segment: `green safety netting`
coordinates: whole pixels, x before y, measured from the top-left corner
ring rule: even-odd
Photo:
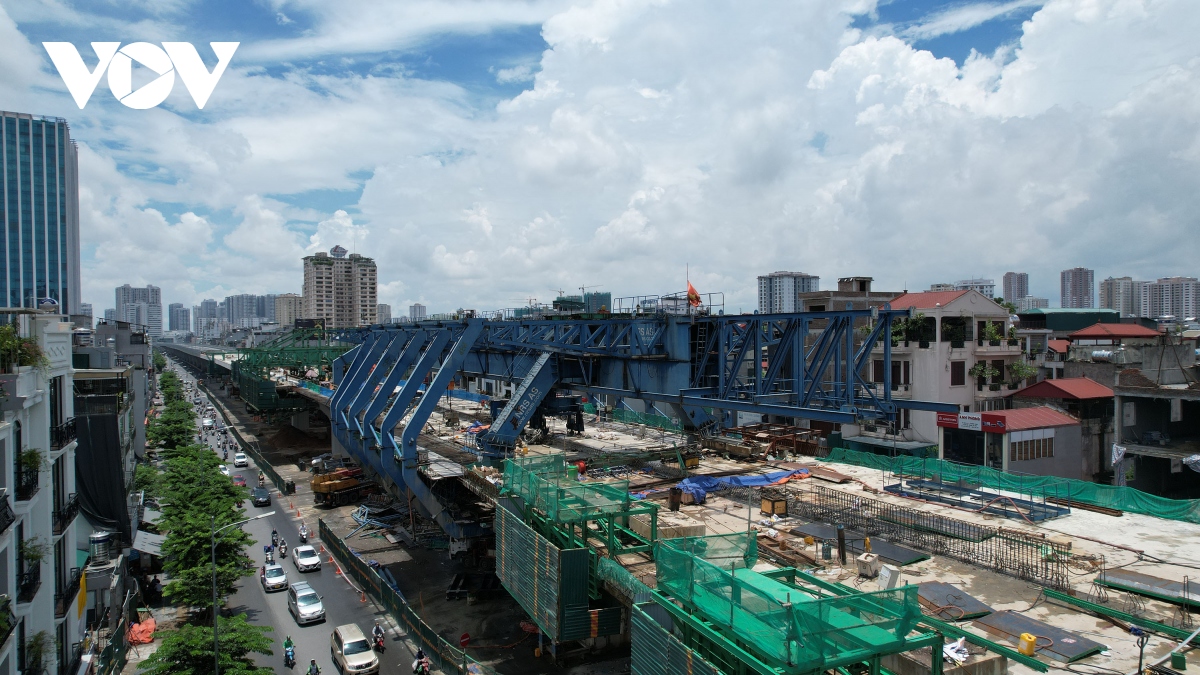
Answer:
[[[607,582],[619,590],[629,599],[647,598],[651,591],[649,587],[635,577],[624,567],[614,560],[605,557],[601,557],[596,560],[596,576],[600,581]]]
[[[523,457],[506,460],[504,474],[505,490],[521,497],[529,505],[544,513],[554,521],[562,523],[594,520],[604,515],[629,510],[630,500],[628,480],[599,483],[582,483],[567,471],[568,465],[560,454]]]
[[[613,421],[631,424],[638,424],[673,432],[682,432],[682,426],[670,418],[662,415],[636,412],[636,411],[618,409],[611,411],[610,416]],[[583,404],[584,413],[593,414],[597,412],[596,404]]]
[[[696,608],[711,623],[726,626],[765,660],[805,668],[819,669],[869,658],[874,654],[903,651],[906,639],[921,616],[915,586],[846,596],[818,598],[808,592],[767,577],[746,566],[750,548],[743,547],[743,558],[738,558],[730,540],[719,541],[715,547],[699,538],[664,540],[655,548],[658,588]]]
[[[1045,476],[1018,475],[980,466],[964,465],[937,459],[923,459],[912,457],[890,457],[836,447],[824,460],[947,482],[963,482],[995,489],[1042,497],[1052,497],[1174,520],[1200,524],[1200,500],[1178,500],[1154,496],[1131,487],[1103,485],[1084,481]]]

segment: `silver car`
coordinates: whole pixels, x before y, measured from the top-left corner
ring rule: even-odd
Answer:
[[[275,591],[287,589],[289,584],[286,572],[279,564],[273,563],[265,566],[263,574],[260,575],[260,580],[265,591]]]
[[[288,592],[288,608],[299,625],[321,621],[326,617],[321,598],[307,582],[298,582],[291,585]]]
[[[304,546],[299,546],[292,550],[292,556],[293,562],[297,570],[301,572],[314,571],[319,571],[321,568],[321,559],[319,555],[312,546],[306,545]]]

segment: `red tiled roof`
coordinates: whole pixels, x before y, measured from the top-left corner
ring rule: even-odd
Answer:
[[[1131,338],[1152,338],[1161,335],[1158,331],[1135,324],[1098,323],[1070,334],[1069,338],[1076,339]]]
[[[1057,353],[1064,354],[1069,351],[1070,341],[1063,339],[1057,339],[1053,340],[1048,340],[1048,349]]]
[[[1074,425],[1080,425],[1079,421],[1070,416],[1045,406],[1038,407],[991,411],[985,414],[996,415],[1004,418],[1006,432]]]
[[[1112,389],[1086,377],[1078,377],[1042,381],[1009,395],[1030,398],[1041,398],[1083,400],[1110,398],[1115,395]]]
[[[890,301],[890,306],[894,309],[904,309],[911,307],[918,309],[933,309],[939,305],[944,306],[970,291],[962,290],[960,291],[937,291],[915,292],[906,293]]]

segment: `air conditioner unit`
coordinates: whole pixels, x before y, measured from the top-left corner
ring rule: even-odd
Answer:
[[[900,569],[892,565],[883,565],[879,573],[878,582],[878,586],[880,590],[892,589],[901,585],[901,574]]]
[[[864,553],[857,557],[857,564],[859,577],[874,578],[879,575],[882,564],[877,554],[869,553]]]

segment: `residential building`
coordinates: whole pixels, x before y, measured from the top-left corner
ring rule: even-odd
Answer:
[[[409,317],[410,321],[424,321],[427,317],[427,310],[426,306],[420,303],[415,303],[409,306]]]
[[[1122,316],[1138,316],[1134,308],[1139,306],[1141,302],[1135,302],[1134,289],[1134,280],[1130,277],[1126,276],[1118,278],[1108,277],[1100,283],[1099,296],[1099,306],[1102,308],[1116,310]]]
[[[873,277],[855,276],[839,278],[836,290],[819,290],[799,293],[797,311],[808,311],[817,312],[843,310],[848,306],[852,309],[868,309],[902,295],[904,292],[886,291],[877,291],[872,289]]]
[[[1193,384],[1165,382],[1184,379],[1185,364],[1176,377],[1162,372],[1157,380],[1146,376],[1142,370],[1127,368],[1119,371],[1114,389],[1114,416],[1117,427],[1115,447],[1110,458],[1113,464],[1114,484],[1131,486],[1155,495],[1179,499],[1200,499],[1200,481],[1196,473],[1200,467],[1195,461],[1196,449],[1200,441],[1200,391]]]
[[[1144,300],[1142,304],[1140,316],[1157,319],[1167,317],[1172,317],[1177,320],[1195,319],[1200,313],[1200,281],[1193,277],[1161,278],[1154,282],[1148,282],[1143,286]]]
[[[929,292],[947,292],[956,290],[956,285],[948,283],[935,283],[930,285]]]
[[[77,316],[86,316],[88,320],[88,329],[94,324],[93,306],[89,303],[80,303]]]
[[[793,313],[798,311],[798,294],[819,291],[819,276],[796,272],[778,271],[758,277],[758,312],[763,313]]]
[[[1028,296],[1021,298],[1014,303],[1018,307],[1018,312],[1032,309],[1047,308],[1049,307],[1049,300],[1046,298],[1042,298],[1031,296]]]
[[[103,319],[109,321],[116,321],[116,309],[110,308],[105,310],[103,315]]]
[[[975,290],[989,298],[995,298],[995,284],[994,279],[987,279],[980,278],[974,279],[961,280],[954,285],[954,290]]]
[[[380,324],[390,324],[392,321],[390,304],[381,303],[377,305],[376,312],[376,322]]]
[[[116,319],[139,324],[146,326],[148,335],[152,338],[160,336],[164,330],[160,287],[149,285],[143,288],[126,284],[115,289]],[[140,303],[145,304],[144,318],[136,320],[130,317],[142,317],[141,309],[127,310],[125,306]]]
[[[240,295],[227,296],[224,301],[225,309],[225,318],[233,327],[256,327],[262,323],[262,319],[259,313],[259,296],[251,294],[238,294]]]
[[[204,299],[200,304],[193,307],[193,332],[199,339],[214,339],[220,337],[223,331],[222,324],[228,324],[227,320],[222,311],[221,303],[213,299]]]
[[[168,310],[169,314],[168,318],[169,330],[174,331],[190,331],[192,328],[190,310],[181,303],[171,303]]]
[[[293,326],[298,318],[302,318],[303,310],[303,299],[302,295],[291,293],[275,295],[274,302],[274,321],[282,327],[289,328]]]
[[[0,307],[37,309],[39,299],[48,297],[59,303],[62,314],[78,314],[80,309],[80,260],[77,149],[66,120],[0,111],[0,222],[4,222],[6,249],[0,283],[5,290]]]
[[[1029,296],[1028,278],[1028,274],[1023,272],[1008,272],[1003,275],[1002,281],[1003,287],[1003,299],[1007,302],[1017,304],[1020,300]]]
[[[342,328],[376,324],[377,294],[377,269],[373,259],[357,254],[349,254],[342,246],[336,246],[328,253],[322,252],[303,258],[304,280],[304,319],[324,320],[327,328]]]
[[[78,514],[76,479],[77,446],[71,365],[72,326],[64,316],[31,312],[3,317],[14,325],[20,337],[31,340],[48,360],[46,366],[3,364],[0,434],[0,474],[6,488],[0,498],[0,641],[0,673],[75,673],[80,666],[73,647],[83,640],[85,624],[77,608],[83,567],[88,529]],[[38,664],[27,645],[39,639],[46,648]]]
[[[905,293],[889,301],[893,309],[912,309],[914,316],[893,339],[891,371],[892,398],[953,403],[964,413],[988,412],[1005,408],[1004,389],[1014,390],[1023,382],[1013,377],[1012,364],[1024,360],[1020,341],[1006,338],[1010,316],[1005,308],[976,290]],[[901,410],[898,422],[899,440],[917,442],[924,447],[938,444],[941,439],[937,418],[933,412]],[[880,387],[884,381],[883,345],[877,345],[872,355],[871,381]],[[982,453],[960,451],[952,443],[947,458],[979,463]],[[891,448],[892,440],[888,437],[879,444]],[[854,435],[849,431],[844,431],[848,439]]]
[[[149,305],[144,302],[133,302],[123,305],[121,320],[144,328],[148,326],[149,318]]]
[[[275,308],[275,300],[277,295],[273,294],[257,295],[257,316],[262,318],[263,323],[270,323],[274,322],[276,313]]]
[[[1060,278],[1060,296],[1062,308],[1095,308],[1094,275],[1094,270],[1081,267],[1061,271]]]
[[[1113,389],[1086,377],[1077,377],[1041,381],[1010,394],[1009,398],[1014,408],[1023,408],[1047,405],[1065,412],[1081,422],[1081,462],[1079,478],[1083,480],[1099,480],[1106,467],[1105,457],[1109,452],[1113,437]]]

